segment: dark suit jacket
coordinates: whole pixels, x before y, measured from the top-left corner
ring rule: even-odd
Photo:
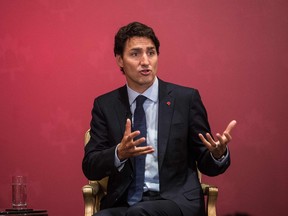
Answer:
[[[204,134],[210,131],[207,114],[197,90],[165,82],[159,79],[159,104],[158,135],[158,155],[160,186],[160,193],[163,198],[172,200],[178,204],[184,215],[201,215],[204,211],[204,201],[200,183],[197,176],[196,161],[200,171],[204,174],[214,176],[222,173],[227,169],[230,164],[230,157],[220,165],[215,162],[207,149],[198,137],[198,133]],[[85,149],[85,155],[83,161],[83,171],[86,177],[91,180],[99,180],[104,177],[109,176],[107,195],[101,202],[101,208],[107,208],[115,206],[122,202],[126,201],[127,195],[127,190],[133,178],[133,157],[126,161],[124,168],[120,172],[114,167],[115,146],[121,142],[124,133],[126,120],[130,115],[130,110],[126,85],[120,88],[96,98],[92,112],[91,129],[91,138]]]

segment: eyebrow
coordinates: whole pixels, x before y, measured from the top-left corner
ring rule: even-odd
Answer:
[[[138,51],[138,52],[142,50],[142,48],[140,48],[134,47],[136,48],[131,48],[130,52],[131,51]],[[151,51],[149,50],[153,50],[157,49],[153,46],[151,47],[147,47],[147,50]]]

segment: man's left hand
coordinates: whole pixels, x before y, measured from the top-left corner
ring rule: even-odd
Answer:
[[[228,124],[228,125],[226,129],[223,133],[222,135],[218,133],[217,132],[216,136],[218,140],[217,141],[213,139],[211,135],[208,133],[206,133],[206,138],[201,134],[199,134],[199,137],[203,143],[209,150],[216,159],[220,159],[224,154],[225,153],[227,148],[227,144],[232,140],[231,132],[234,127],[235,127],[237,122],[234,120]]]

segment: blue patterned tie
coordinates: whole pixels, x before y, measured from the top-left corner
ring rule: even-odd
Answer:
[[[144,183],[145,161],[146,155],[141,155],[134,158],[134,170],[135,176],[132,182],[128,191],[128,203],[130,206],[133,205],[141,200],[142,198],[143,189]],[[147,132],[146,121],[145,112],[143,108],[143,104],[144,102],[147,98],[143,95],[139,95],[136,99],[136,108],[134,114],[134,118],[133,131],[138,130],[140,131],[140,135],[135,138],[134,140],[136,140],[142,137],[146,138]],[[138,146],[145,146],[147,145],[146,141],[142,143]]]

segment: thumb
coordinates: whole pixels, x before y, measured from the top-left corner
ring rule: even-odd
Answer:
[[[224,132],[230,133],[234,127],[235,127],[237,123],[236,120],[232,120],[228,125]]]

